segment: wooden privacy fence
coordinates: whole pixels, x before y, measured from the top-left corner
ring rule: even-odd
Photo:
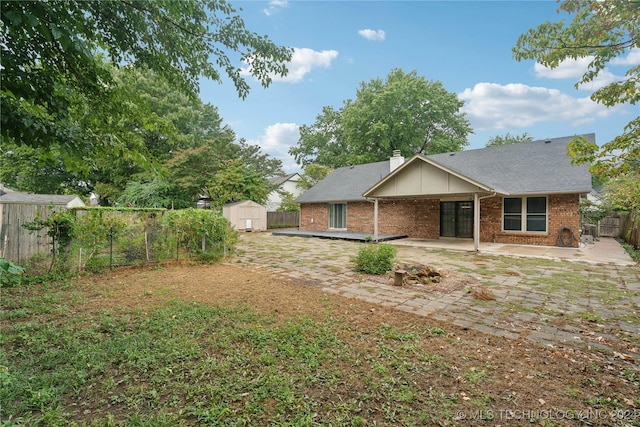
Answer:
[[[267,212],[267,229],[282,228],[297,228],[299,225],[299,212]]]
[[[0,204],[0,217],[2,222],[0,224],[0,256],[12,262],[20,263],[37,255],[47,256],[50,255],[51,249],[50,239],[46,234],[48,229],[44,229],[41,233],[33,233],[23,227],[23,224],[34,221],[38,215],[42,218],[46,218],[50,216],[52,212],[57,211],[66,210],[66,208],[58,206],[29,204]]]
[[[620,224],[621,222],[621,213],[614,212],[609,215],[601,220],[598,225],[599,225],[599,237],[612,237],[616,238],[621,236]]]
[[[627,243],[631,245],[635,248],[640,248],[640,212],[636,211],[637,212],[626,212],[620,214],[620,237],[624,239]]]

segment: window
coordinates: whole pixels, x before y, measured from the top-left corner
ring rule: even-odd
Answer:
[[[331,204],[329,208],[329,228],[340,229],[346,229],[346,204]]]
[[[520,197],[518,198],[504,198],[503,211],[503,230],[508,231],[547,232],[547,197]]]

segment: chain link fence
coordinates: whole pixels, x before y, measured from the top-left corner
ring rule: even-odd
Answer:
[[[238,238],[237,234],[222,215],[209,210],[195,209],[173,210],[109,209],[81,208],[68,211],[50,213],[49,218],[42,218],[22,226],[39,241],[46,240],[48,250],[25,256],[17,255],[27,273],[35,275],[53,272],[95,272],[117,267],[156,264],[164,262],[189,260],[214,261],[233,251]]]

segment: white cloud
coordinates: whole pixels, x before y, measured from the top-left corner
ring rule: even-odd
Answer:
[[[278,12],[281,8],[285,8],[289,5],[287,0],[271,0],[269,3],[269,7],[265,9],[263,9],[263,13],[268,16],[270,16]]]
[[[386,37],[385,31],[381,30],[364,29],[358,31],[358,34],[368,40],[375,41],[384,41]]]
[[[294,83],[298,83],[302,81],[307,74],[317,67],[329,68],[333,60],[337,58],[339,53],[335,50],[329,50],[317,51],[307,48],[294,48],[291,61],[287,65],[288,73],[285,77],[275,76],[271,76],[274,82],[279,81]],[[250,75],[250,66],[242,69],[241,74],[245,76]]]
[[[536,62],[534,66],[534,72],[536,77],[554,79],[579,79],[587,70],[589,65],[594,58],[590,56],[576,59],[568,59],[561,62],[556,68],[550,68]]]
[[[640,65],[640,48],[633,48],[626,57],[622,58],[616,58],[612,59],[611,64],[614,65],[626,65],[633,66]]]
[[[594,58],[593,56],[589,56],[576,59],[569,59],[562,61],[556,68],[550,68],[538,63],[534,64],[534,72],[536,77],[554,79],[572,79],[577,83],[587,71]],[[617,76],[606,68],[603,68],[593,80],[587,83],[579,85],[578,89],[582,90],[595,91],[611,83],[624,80],[624,77]],[[616,65],[622,64],[627,65],[633,65],[632,61],[638,61],[640,64],[640,49],[633,49],[631,53],[625,58],[620,58],[616,61],[612,61],[611,64]]]
[[[288,153],[289,148],[297,144],[299,139],[299,126],[294,123],[277,123],[267,127],[262,135],[256,140],[247,140],[250,145],[257,145],[261,147],[263,151],[273,157],[282,161],[284,171],[288,173],[299,171],[300,167],[296,164],[294,159]]]
[[[567,122],[575,126],[584,123],[588,123],[600,117],[605,117],[614,113],[615,108],[607,108],[592,101],[588,98],[574,98],[555,89],[550,89],[542,87],[533,87],[522,84],[511,84],[503,85],[492,83],[478,83],[472,89],[468,88],[457,96],[466,103],[463,109],[471,123],[472,127],[478,131],[527,127],[546,122]]]

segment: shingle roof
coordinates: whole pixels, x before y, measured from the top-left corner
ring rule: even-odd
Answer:
[[[501,193],[508,194],[558,193],[590,192],[591,188],[591,178],[588,165],[572,165],[567,152],[567,146],[575,137],[569,136],[487,148],[427,156],[430,160],[474,180],[482,183]],[[582,135],[590,142],[595,143],[595,134]]]
[[[389,174],[390,169],[389,160],[380,162],[338,168],[321,181],[300,196],[294,201],[297,203],[330,202],[342,202],[363,200],[362,194],[371,186]]]
[[[280,185],[297,175],[297,173],[293,173],[288,175],[280,177],[275,177],[269,178],[269,182],[272,184],[276,185]]]
[[[504,194],[585,193],[591,191],[591,177],[587,165],[572,165],[567,153],[567,145],[575,136],[570,136],[501,146],[425,156],[432,162]],[[363,200],[362,194],[389,174],[389,161],[339,168],[295,200],[299,203],[328,202],[342,202]],[[595,134],[582,135],[589,141],[595,143]]]
[[[69,195],[57,195],[37,194],[17,192],[9,192],[0,196],[0,203],[16,203],[35,204],[46,205],[50,204],[57,205],[65,205],[77,198],[77,196]]]

